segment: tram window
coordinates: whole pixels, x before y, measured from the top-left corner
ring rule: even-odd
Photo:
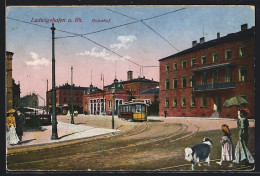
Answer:
[[[128,112],[128,106],[126,106],[126,112]]]
[[[141,112],[141,105],[136,105],[136,112]]]
[[[142,105],[142,112],[145,112],[145,107],[146,106]]]
[[[135,106],[132,106],[132,112],[135,112]]]
[[[132,112],[132,106],[129,106],[129,112]]]

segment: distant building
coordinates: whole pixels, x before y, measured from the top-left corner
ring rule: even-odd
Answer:
[[[38,94],[32,93],[30,94],[29,94],[21,98],[21,105],[22,107],[26,107],[37,108],[39,105],[39,99],[37,95]]]
[[[12,77],[12,65],[13,55],[14,53],[7,51],[6,52],[6,102],[7,110],[12,109],[12,108],[15,109],[19,107],[20,105],[20,84],[17,85]]]
[[[159,82],[143,78],[138,77],[140,78],[133,79],[133,72],[128,70],[127,75],[127,81],[123,81],[119,82],[116,78],[113,83],[109,85],[104,87],[104,90],[100,90],[95,92],[88,92],[84,94],[83,101],[83,111],[87,113],[88,114],[106,114],[111,115],[112,113],[112,105],[113,97],[114,95],[115,109],[115,114],[117,114],[118,110],[118,106],[133,99],[138,98],[140,93],[148,89],[153,88],[159,85]],[[154,99],[154,95],[150,95],[150,97],[146,97],[147,102],[152,102]],[[114,93],[112,92],[113,90],[114,88]]]
[[[145,100],[147,104],[151,104],[152,102],[159,101],[159,86],[153,88],[151,88],[144,91],[139,94],[138,99],[142,99]]]
[[[67,84],[69,83],[64,84],[64,85],[56,87],[56,106],[68,106],[70,103],[71,105],[71,85]],[[97,88],[92,88],[76,86],[73,86],[73,104],[78,106],[81,107],[82,107],[83,94],[91,89],[95,89]],[[50,109],[52,104],[51,99],[52,101],[52,90],[48,90],[47,93],[47,105],[49,111]]]
[[[162,117],[163,113],[166,108],[168,116],[184,116],[207,117],[237,118],[237,107],[223,107],[224,102],[228,99],[235,96],[239,96],[243,97],[248,101],[247,108],[251,111],[250,118],[254,118],[255,106],[255,92],[254,87],[255,83],[254,79],[255,51],[255,27],[248,29],[247,24],[241,25],[241,31],[229,34],[221,38],[219,32],[216,39],[206,42],[205,41],[204,37],[200,38],[200,42],[192,41],[192,47],[183,51],[159,60],[160,64],[160,88],[159,95],[160,105],[159,112]]]

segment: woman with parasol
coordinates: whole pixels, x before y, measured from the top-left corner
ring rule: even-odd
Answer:
[[[249,123],[247,117],[248,113],[249,115],[249,110],[247,109],[240,109],[242,110],[238,110],[238,118],[237,125],[239,129],[239,140],[236,146],[235,151],[235,160],[232,162],[236,163],[243,162],[241,161],[248,163],[254,163],[254,160],[251,154],[248,149],[248,140],[249,136],[248,131]]]
[[[238,109],[238,118],[237,125],[239,129],[239,139],[237,144],[235,148],[235,154],[233,162],[236,163],[238,163],[242,161],[244,162],[244,161],[248,163],[254,163],[254,160],[251,154],[248,149],[248,140],[249,136],[248,132],[249,122],[247,118],[248,113],[249,115],[249,110],[246,108],[242,109]],[[225,101],[226,102],[222,105],[226,107],[233,106],[239,106],[241,107],[248,103],[245,99],[239,96],[235,97],[233,97]]]

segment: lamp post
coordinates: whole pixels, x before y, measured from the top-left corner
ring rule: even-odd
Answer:
[[[112,88],[111,92],[112,90],[112,129],[114,129],[114,100],[115,88]]]
[[[73,68],[71,65],[71,124],[74,124],[74,116],[73,101],[73,78],[72,80],[73,76],[72,73],[73,75]]]
[[[57,128],[56,110],[56,97],[55,80],[55,64],[54,43],[55,45],[54,40],[55,39],[54,36],[55,32],[54,32],[56,28],[54,27],[54,23],[52,23],[52,28],[51,26],[52,34],[52,123],[51,121],[52,125],[52,133],[51,140],[53,140],[58,139]]]

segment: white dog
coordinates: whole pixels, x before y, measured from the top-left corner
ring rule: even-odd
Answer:
[[[208,163],[209,166],[210,164],[210,155],[211,147],[213,142],[209,139],[204,137],[203,142],[204,143],[198,144],[190,148],[186,148],[185,151],[185,160],[190,161],[192,164],[191,169],[194,170],[194,167],[197,162],[200,167],[200,161],[204,161]]]

